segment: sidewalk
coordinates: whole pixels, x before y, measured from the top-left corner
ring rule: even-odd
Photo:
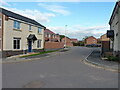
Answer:
[[[119,65],[117,62],[116,62],[104,60],[101,59],[100,53],[100,49],[97,49],[93,51],[86,59],[87,62],[92,64],[95,65],[99,66],[105,69],[109,69],[117,71],[120,71],[119,67],[118,69]]]
[[[67,51],[69,51],[69,49],[65,50],[66,49],[64,49],[54,52],[43,54],[34,56],[30,56],[22,58],[19,57],[24,55],[21,55],[13,56],[6,58],[2,58],[2,62],[0,62],[1,63],[17,63],[31,61],[38,60],[42,59],[41,60],[46,57],[51,57],[57,55],[59,55],[66,52]]]

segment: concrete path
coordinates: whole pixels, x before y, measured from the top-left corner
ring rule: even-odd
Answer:
[[[102,60],[100,54],[100,49],[98,48],[94,50],[86,59],[86,61],[90,63],[104,68],[113,70],[118,71],[120,71],[118,67],[119,66],[118,62],[109,61],[105,60]]]
[[[84,58],[85,58],[95,49],[83,47],[72,47],[70,51],[60,55],[56,55],[53,57],[45,58],[41,60],[32,61],[28,62],[15,63],[11,64],[3,64],[2,69],[3,81],[2,79],[3,84],[3,88],[21,88],[26,87],[41,88],[39,87],[46,88],[117,88],[118,86],[118,73],[107,70],[102,69],[98,68],[92,67],[83,63]]]

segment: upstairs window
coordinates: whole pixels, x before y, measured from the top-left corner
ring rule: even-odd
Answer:
[[[20,29],[20,22],[15,20],[14,21],[14,29]]]
[[[32,27],[33,26],[29,25],[29,31],[32,31]]]
[[[42,33],[42,28],[39,27],[38,29],[38,33]]]

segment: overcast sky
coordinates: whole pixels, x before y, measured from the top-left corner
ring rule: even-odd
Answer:
[[[67,36],[71,38],[76,38],[80,40],[86,36],[94,36],[98,39],[101,35],[106,33],[106,29],[107,31],[109,29],[109,25],[108,23],[114,7],[115,3],[116,2],[5,2],[1,1],[2,5],[2,7],[6,8],[12,11],[28,17],[34,19],[40,23],[56,33],[63,34],[65,33],[65,25],[67,25],[67,29],[66,27],[67,32]]]

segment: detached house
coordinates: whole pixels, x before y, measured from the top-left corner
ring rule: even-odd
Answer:
[[[73,43],[78,43],[78,40],[76,39],[71,39]]]
[[[107,31],[107,37],[111,38],[110,39],[110,48],[113,52],[114,57],[115,56],[119,56],[120,58],[120,1],[118,1],[118,3],[117,1],[111,17],[109,22],[110,28],[111,29]]]
[[[94,37],[92,36],[88,37],[85,39],[85,45],[93,44],[97,44],[98,40]]]
[[[18,14],[2,8],[0,8],[1,9],[0,12],[0,21],[3,21],[0,24],[0,40],[1,46],[0,46],[3,57],[10,56],[14,55],[21,54],[24,52],[39,52],[43,51],[44,45],[44,31],[45,27],[36,21],[27,17],[23,16]]]
[[[60,35],[58,34],[56,34],[52,31],[48,29],[45,29],[44,33],[45,39],[45,44],[44,49],[45,51],[58,50],[64,48],[64,42],[63,44],[60,40]]]
[[[64,39],[63,37],[61,41],[65,44],[64,45],[66,44],[67,47],[73,47],[73,43],[71,39],[68,37],[64,37]]]
[[[44,33],[45,37],[45,42],[60,42],[60,38],[59,34],[56,34],[50,30],[49,29],[45,29]]]

